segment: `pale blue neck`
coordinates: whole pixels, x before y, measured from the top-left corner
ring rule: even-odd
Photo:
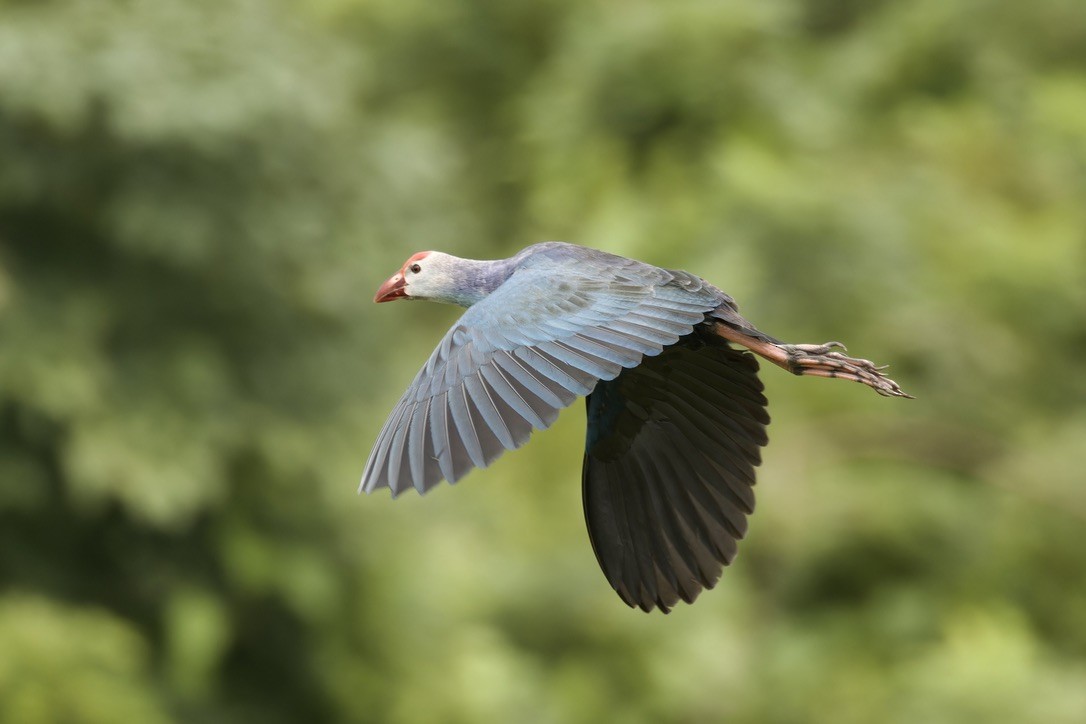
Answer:
[[[500,286],[513,273],[515,262],[511,259],[492,261],[461,259],[460,263],[464,272],[461,276],[456,287],[452,291],[448,298],[448,302],[465,307],[469,307],[483,299]]]

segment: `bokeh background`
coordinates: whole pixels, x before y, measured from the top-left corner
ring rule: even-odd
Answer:
[[[749,1],[417,0],[0,0],[0,722],[44,722],[972,722],[1086,722],[1086,9],[1080,0],[767,0]],[[374,288],[417,249],[494,259],[546,238],[568,240],[703,275],[734,295],[756,325],[791,342],[847,341],[853,353],[887,363],[916,401],[884,400],[861,386],[764,371],[774,421],[750,534],[716,590],[664,617],[626,609],[600,574],[583,529],[579,485],[584,413],[577,405],[524,449],[428,497],[356,496],[357,479],[384,416],[458,311],[431,304],[372,305]]]

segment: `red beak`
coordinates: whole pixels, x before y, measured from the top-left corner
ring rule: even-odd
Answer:
[[[402,272],[398,272],[380,286],[374,298],[374,303],[379,303],[391,301],[407,297],[406,288],[406,283]]]

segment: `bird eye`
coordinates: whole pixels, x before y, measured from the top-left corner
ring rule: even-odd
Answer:
[[[421,270],[421,266],[419,264],[415,263],[416,264],[412,264],[409,268],[411,272],[417,274],[422,271]]]

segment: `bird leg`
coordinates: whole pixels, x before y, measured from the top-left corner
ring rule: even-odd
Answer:
[[[833,350],[837,348],[847,351],[841,342],[829,342],[821,345],[809,344],[779,344],[748,335],[726,324],[717,323],[713,330],[722,337],[746,348],[793,374],[850,380],[867,385],[883,396],[912,397],[903,391],[898,384],[884,373],[886,366],[877,366],[869,360],[850,357]]]

